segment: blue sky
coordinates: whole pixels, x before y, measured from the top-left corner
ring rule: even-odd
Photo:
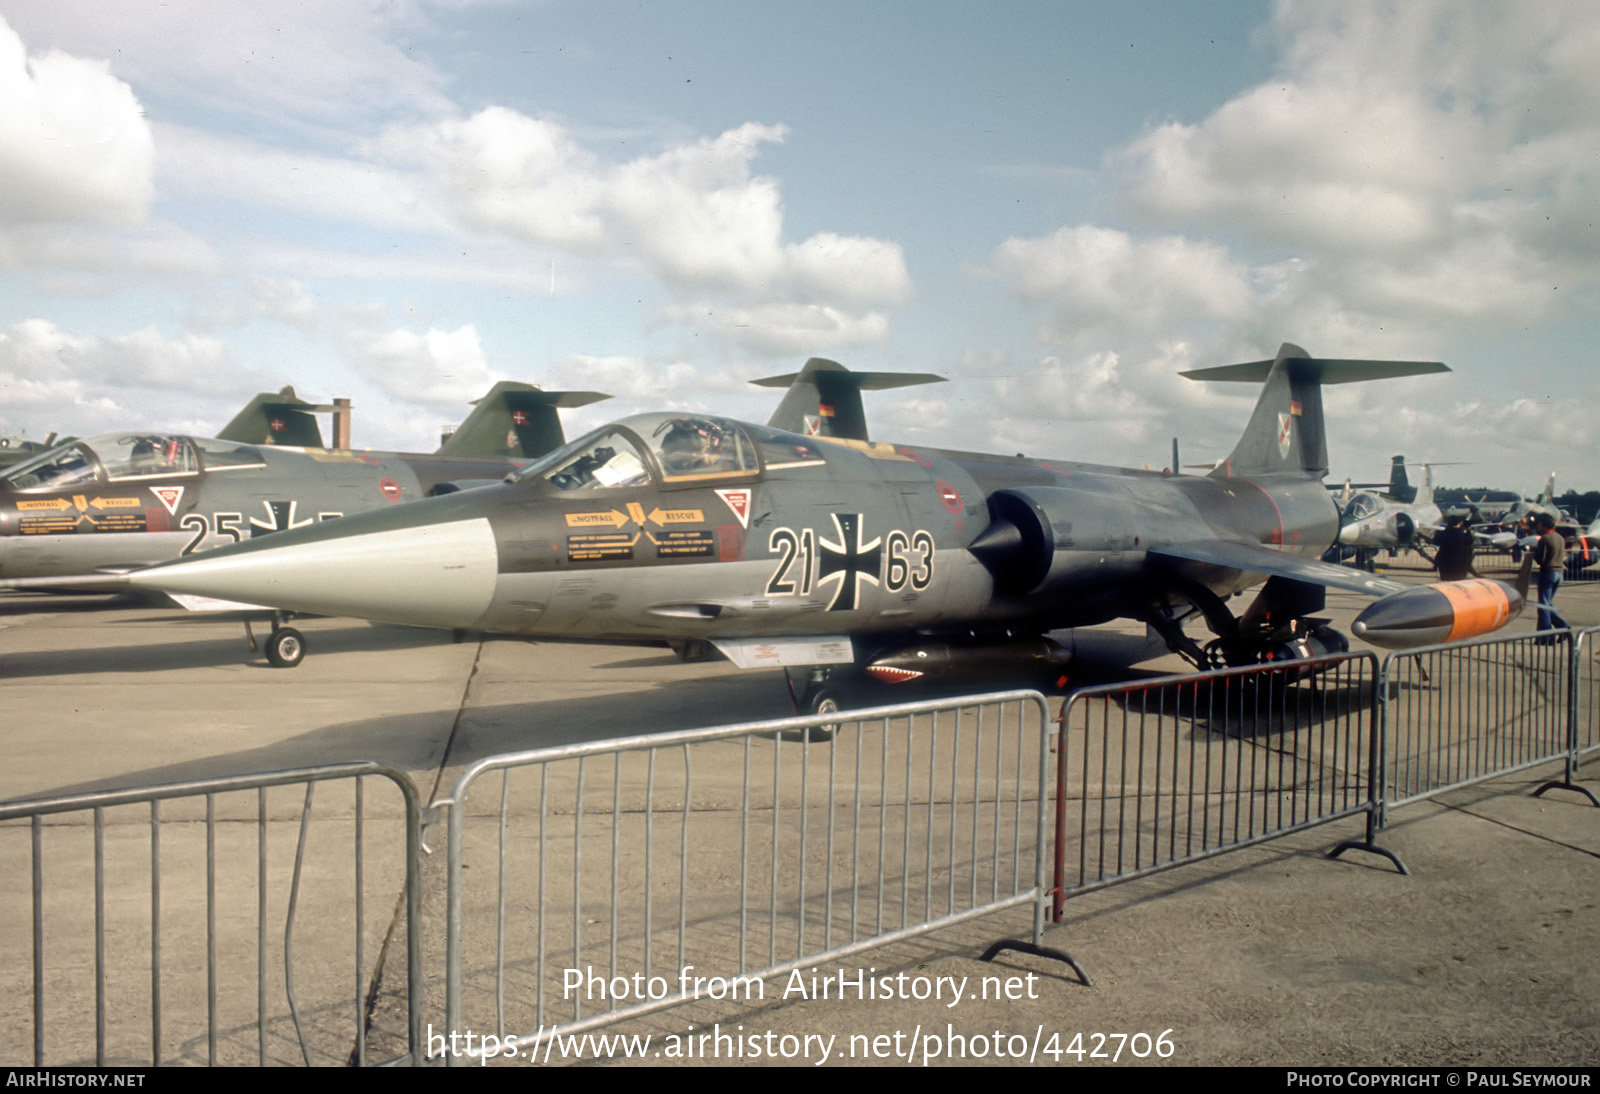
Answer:
[[[863,3],[563,2],[312,0],[285,2],[0,0],[0,431],[88,433],[138,425],[213,431],[252,393],[292,382],[304,397],[352,397],[358,445],[423,451],[497,378],[611,391],[617,398],[573,415],[569,433],[637,409],[700,408],[764,420],[775,396],[746,382],[827,355],[855,368],[941,372],[951,383],[872,397],[876,435],[911,442],[1160,467],[1176,434],[1193,462],[1225,455],[1247,416],[1253,390],[1177,380],[1178,370],[1268,356],[1286,339],[1324,356],[1443,359],[1454,375],[1340,388],[1329,399],[1334,477],[1383,475],[1390,453],[1446,463],[1441,481],[1536,489],[1553,468],[1562,486],[1596,486],[1595,405],[1600,131],[1600,10],[1587,3]]]

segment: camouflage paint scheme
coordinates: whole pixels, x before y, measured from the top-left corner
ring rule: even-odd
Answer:
[[[329,410],[295,399],[291,392],[258,396],[223,430],[232,438],[210,439],[156,431],[127,431],[74,441],[33,457],[0,475],[0,588],[110,588],[109,577],[134,568],[280,532],[495,481],[565,442],[554,407],[580,405],[606,396],[585,392],[542,392],[526,384],[497,384],[459,431],[463,440],[493,435],[475,454],[460,441],[445,454],[431,455],[324,449],[312,410]],[[237,442],[242,435],[294,439],[310,446]]]
[[[1338,511],[1320,480],[1327,467],[1320,384],[1446,370],[1437,363],[1324,361],[1286,344],[1277,359],[1186,374],[1196,378],[1266,382],[1250,422],[1230,458],[1206,477],[1045,460],[923,449],[820,434],[814,437],[702,415],[647,414],[628,418],[580,439],[499,485],[300,531],[129,575],[135,586],[269,604],[289,610],[545,637],[710,643],[741,666],[871,663],[935,635],[973,643],[1126,617],[1148,621],[1197,664],[1321,652],[1344,642],[1313,618],[1327,584],[1387,598],[1386,628],[1404,627],[1406,585],[1316,561],[1338,533]],[[1221,637],[1205,650],[1182,635],[1181,618],[1197,609]],[[1251,608],[1237,620],[1223,602],[1271,577]]]

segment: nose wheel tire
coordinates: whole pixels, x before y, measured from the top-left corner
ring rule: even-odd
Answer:
[[[299,665],[304,658],[306,650],[305,641],[302,634],[292,627],[281,627],[274,630],[266,644],[266,655],[271,666],[279,668],[291,668]]]

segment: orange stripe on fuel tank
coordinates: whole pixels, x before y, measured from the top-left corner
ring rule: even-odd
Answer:
[[[1445,641],[1455,641],[1487,633],[1501,626],[1510,615],[1511,606],[1503,588],[1496,582],[1480,579],[1467,579],[1459,581],[1439,583],[1432,588],[1446,597],[1453,609],[1453,625]]]

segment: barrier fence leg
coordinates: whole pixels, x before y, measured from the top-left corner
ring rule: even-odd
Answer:
[[[1368,809],[1366,824],[1367,828],[1365,839],[1342,841],[1325,856],[1330,859],[1337,858],[1348,850],[1356,850],[1381,856],[1391,861],[1401,875],[1409,876],[1409,871],[1398,855],[1394,852],[1375,843],[1376,827],[1376,804]]]
[[[984,951],[979,960],[990,962],[999,954],[1007,950],[1059,961],[1071,968],[1082,984],[1086,987],[1093,987],[1092,980],[1076,959],[1065,951],[1036,944],[1027,940],[1013,939],[1004,939],[994,943]]]
[[[1376,832],[1381,820],[1384,807],[1387,758],[1389,667],[1393,659],[1393,654],[1386,661],[1376,680],[1369,716],[1368,781],[1368,803],[1366,813],[1366,832],[1364,840],[1343,840],[1325,856],[1330,859],[1337,858],[1348,850],[1357,850],[1382,856],[1390,860],[1401,875],[1409,876],[1409,871],[1398,855],[1376,843]],[[1420,657],[1415,659],[1418,669],[1426,676]]]
[[[1046,898],[1049,902],[1052,922],[1061,923],[1064,891],[1064,868],[1067,750],[1066,727],[1070,700],[1062,704],[1055,721],[1056,733],[1054,743],[1057,756],[1054,803],[1053,880],[1048,890],[1044,886],[1044,816],[1040,817],[1038,846],[1035,863],[1035,883],[1038,896],[1034,905],[1032,940],[1003,939],[990,945],[981,956],[981,961],[990,962],[1003,951],[1011,951],[1058,961],[1068,966],[1085,987],[1093,987],[1093,981],[1076,959],[1066,951],[1044,946],[1042,940]],[[1041,777],[1040,792],[1041,806],[1046,799],[1043,792],[1045,787]]]
[[[1533,796],[1539,797],[1549,790],[1558,789],[1572,791],[1586,796],[1595,806],[1600,807],[1600,801],[1592,791],[1576,782],[1579,745],[1579,684],[1581,664],[1582,643],[1568,630],[1566,637],[1568,648],[1567,725],[1567,749],[1562,780],[1548,780],[1533,792]]]

